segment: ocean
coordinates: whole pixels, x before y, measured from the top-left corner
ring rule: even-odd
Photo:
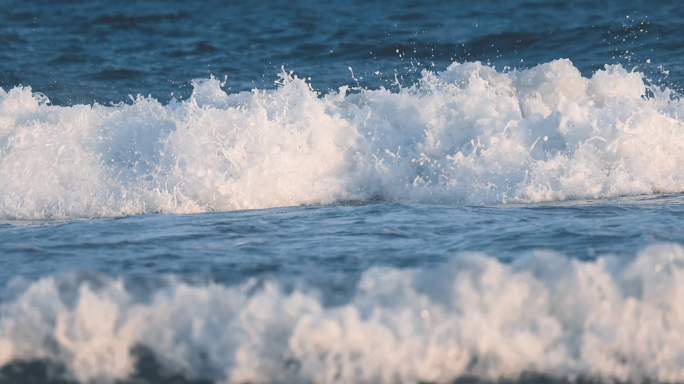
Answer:
[[[199,383],[260,384],[464,384],[679,383],[684,382],[684,66],[684,5],[678,1],[346,1],[50,1],[1,0],[0,17],[0,383],[107,384]]]

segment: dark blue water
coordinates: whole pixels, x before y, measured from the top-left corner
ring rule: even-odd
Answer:
[[[663,81],[678,89],[684,79],[681,67],[684,11],[678,1],[609,1],[599,7],[592,1],[497,1],[482,3],[463,1],[364,1],[336,2],[314,1],[280,2],[148,1],[132,3],[110,3],[94,1],[75,1],[70,3],[7,1],[0,14],[2,22],[0,86],[28,85],[49,96],[53,104],[128,102],[128,95],[150,94],[161,101],[168,101],[173,93],[187,98],[191,90],[190,80],[215,75],[218,79],[228,75],[227,87],[233,91],[271,88],[281,66],[311,79],[316,90],[323,91],[345,85],[355,85],[347,67],[353,68],[361,86],[370,88],[389,87],[397,73],[405,84],[411,84],[423,68],[442,70],[453,61],[484,61],[501,68],[526,68],[560,58],[569,58],[586,76],[608,64],[622,63],[629,69],[636,67],[645,72],[655,81]]]
[[[596,382],[682,382],[684,350],[684,202],[681,87],[684,83],[684,5],[676,1],[489,1],[355,1],[334,3],[319,1],[174,1],[82,2],[0,1],[0,88],[0,140],[0,383],[243,383]],[[430,71],[455,88],[430,84]],[[225,83],[193,83],[211,76]]]

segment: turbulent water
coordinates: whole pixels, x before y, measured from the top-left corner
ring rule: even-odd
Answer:
[[[218,79],[198,80],[189,100],[163,105],[151,98],[138,97],[131,105],[54,107],[28,89],[16,88],[0,94],[3,141],[0,166],[2,178],[0,214],[5,219],[35,220],[61,218],[117,216],[156,212],[189,213],[311,204],[330,204],[338,201],[378,199],[399,202],[465,204],[554,201],[683,191],[684,139],[681,135],[684,106],[668,89],[646,88],[641,74],[615,65],[598,71],[588,80],[567,60],[558,60],[527,70],[503,73],[479,63],[453,64],[443,72],[425,72],[417,85],[394,92],[383,89],[347,94],[347,86],[320,96],[304,81],[283,72],[281,85],[275,90],[227,95]]]
[[[211,3],[155,2],[107,4],[87,0],[66,5],[6,1],[0,15],[0,273],[0,383],[462,383],[684,382],[684,135],[684,113],[681,39],[684,8],[676,2],[612,2],[597,10],[594,2],[428,2],[323,4],[317,2]]]

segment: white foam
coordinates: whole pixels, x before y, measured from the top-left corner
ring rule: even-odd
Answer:
[[[647,98],[643,75],[612,65],[585,79],[569,60],[557,60],[525,71],[501,73],[479,63],[454,64],[441,73],[424,72],[420,83],[395,93],[384,89],[348,94],[345,87],[325,95],[316,94],[305,81],[284,73],[278,89],[226,95],[216,79],[196,81],[190,100],[162,105],[154,99],[138,97],[133,105],[60,107],[47,104],[43,95],[32,94],[30,88],[15,88],[0,94],[0,219],[35,219],[116,216],[152,212],[181,213],[331,203],[337,200],[380,198],[392,201],[461,204],[545,201],[684,191],[684,143],[682,113],[684,106],[670,91],[651,87],[652,96]]]
[[[396,383],[443,382],[468,374],[490,379],[514,378],[526,370],[571,379],[580,375],[610,380],[682,382],[684,375],[684,248],[666,244],[648,247],[630,262],[622,258],[601,257],[594,262],[575,261],[550,252],[539,252],[508,265],[481,254],[464,255],[438,270],[408,270],[374,268],[364,273],[351,300],[343,306],[324,307],[315,288],[300,288],[287,293],[273,280],[258,288],[253,280],[241,286],[190,285],[172,280],[141,298],[139,289],[130,292],[120,280],[106,280],[97,287],[75,280],[58,281],[49,277],[12,289],[0,307],[0,366],[17,359],[47,358],[63,363],[72,377],[81,381],[125,379],[135,368],[131,348],[142,344],[154,352],[167,372],[230,383],[308,382],[313,383]]]

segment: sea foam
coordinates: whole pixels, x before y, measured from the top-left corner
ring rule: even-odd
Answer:
[[[135,370],[134,348],[143,346],[153,352],[165,373],[225,383],[388,383],[446,382],[467,375],[491,380],[514,379],[527,371],[572,380],[579,377],[626,382],[682,382],[684,378],[684,250],[680,245],[663,244],[647,247],[634,258],[602,257],[588,263],[542,250],[507,264],[482,254],[461,255],[439,269],[411,269],[373,268],[363,273],[347,303],[333,306],[322,305],[320,290],[302,286],[286,289],[276,280],[250,281],[241,285],[189,284],[172,279],[153,288],[137,288],[119,279],[103,278],[95,283],[67,277],[44,277],[37,281],[10,284],[0,305],[0,366],[17,361],[48,360],[64,366],[68,378],[84,382],[111,382],[129,377]]]
[[[453,204],[519,203],[684,191],[684,143],[682,115],[684,105],[670,90],[646,85],[642,74],[609,64],[587,79],[567,60],[558,60],[526,70],[503,73],[479,63],[455,63],[439,74],[425,71],[418,83],[395,92],[386,89],[353,91],[346,87],[320,95],[304,80],[283,72],[277,89],[227,94],[216,79],[197,80],[191,98],[163,105],[152,98],[139,97],[131,104],[51,106],[44,95],[32,93],[29,86],[0,92],[0,218],[29,220],[118,216],[154,212],[185,213],[333,203],[342,200],[383,199],[387,201]]]

